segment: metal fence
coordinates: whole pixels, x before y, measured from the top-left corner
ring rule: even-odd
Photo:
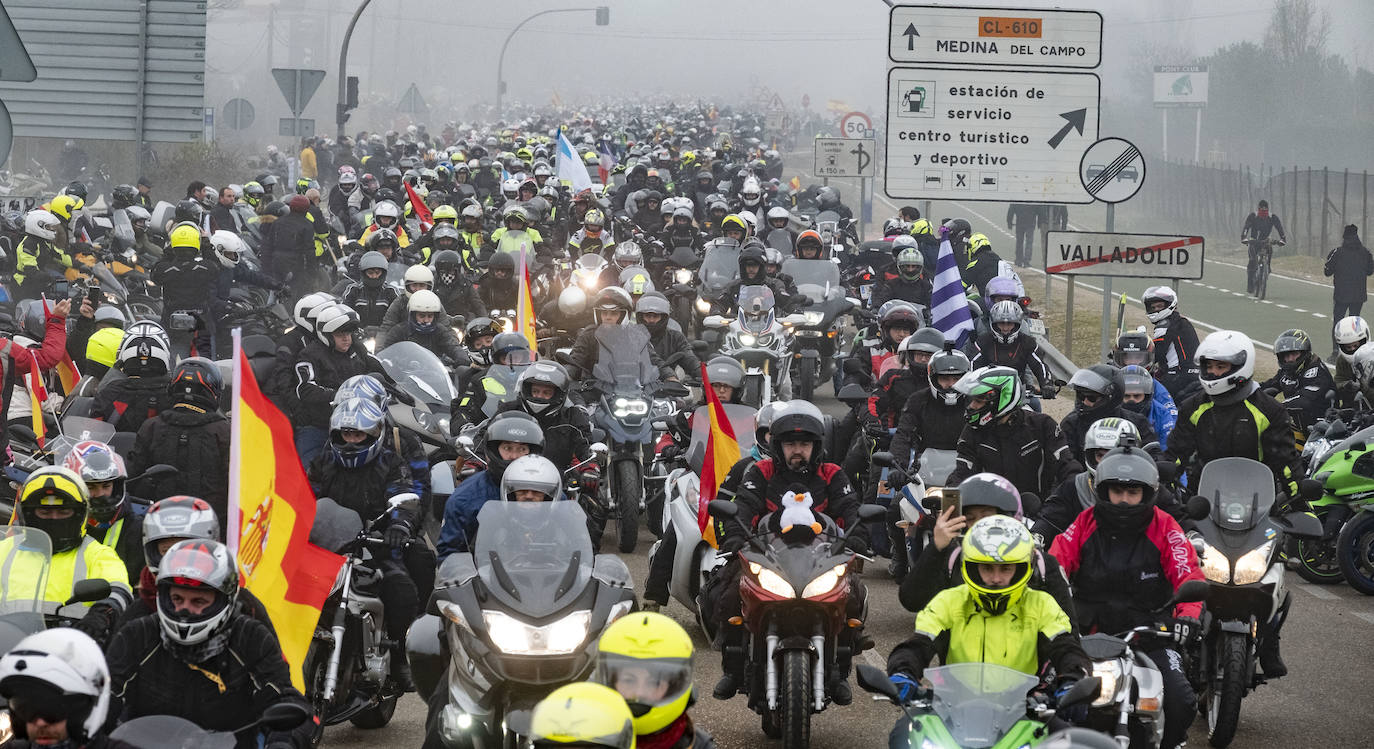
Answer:
[[[1133,209],[1142,210],[1152,218],[1187,231],[1215,237],[1235,237],[1238,241],[1244,220],[1260,199],[1268,200],[1271,210],[1281,218],[1288,238],[1287,254],[1323,255],[1341,241],[1343,227],[1351,223],[1359,227],[1362,238],[1367,236],[1370,185],[1369,172],[1306,166],[1278,167],[1263,164],[1259,167],[1169,162],[1151,163],[1149,179]]]

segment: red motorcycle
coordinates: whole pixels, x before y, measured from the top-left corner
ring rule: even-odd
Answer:
[[[865,527],[865,522],[885,517],[885,509],[877,505],[862,505],[855,528],[842,530],[829,518],[815,513],[813,525],[779,527],[781,512],[761,517],[757,532],[744,527],[749,546],[740,552],[743,569],[740,579],[743,621],[748,636],[744,647],[744,674],[750,709],[761,715],[764,734],[773,739],[781,738],[785,749],[800,749],[809,745],[811,714],[823,711],[830,701],[826,686],[838,676],[838,664],[850,662],[852,636],[842,637],[846,630],[860,624],[848,618],[846,609],[859,557],[844,547],[846,534]],[[711,516],[720,520],[737,519],[738,507],[728,500],[714,500],[707,506]]]

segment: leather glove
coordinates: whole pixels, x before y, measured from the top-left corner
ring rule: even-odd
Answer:
[[[904,703],[908,703],[914,700],[924,698],[926,691],[914,677],[904,672],[899,672],[889,675],[889,679],[897,687],[899,700]]]
[[[848,549],[856,554],[863,554],[867,553],[870,547],[868,540],[862,530],[851,534],[846,538],[844,546]]]
[[[384,539],[388,546],[394,549],[400,549],[409,541],[412,535],[412,531],[408,525],[402,522],[393,521],[386,530],[384,535]]]
[[[899,468],[894,468],[889,470],[886,480],[889,487],[899,489],[910,483],[910,477],[907,472]]]
[[[109,603],[97,602],[91,606],[84,617],[74,622],[72,626],[90,637],[104,648],[111,634],[117,617],[115,610]]]
[[[1056,714],[1061,718],[1073,724],[1081,724],[1087,722],[1090,704],[1085,702],[1076,705],[1057,707]],[[1078,679],[1065,679],[1054,691],[1054,697],[1056,706],[1070,690],[1078,683]]]
[[[1176,642],[1181,645],[1186,646],[1200,639],[1201,635],[1200,621],[1191,617],[1179,617],[1172,620],[1170,627]]]
[[[864,426],[865,434],[871,439],[877,441],[884,441],[889,437],[889,433],[888,429],[877,422],[867,422]]]

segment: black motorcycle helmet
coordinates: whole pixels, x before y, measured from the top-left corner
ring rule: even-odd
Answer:
[[[1142,331],[1128,331],[1119,336],[1112,357],[1113,363],[1120,367],[1131,365],[1147,366],[1152,363],[1153,357],[1152,341],[1149,335]]]
[[[1126,446],[1109,451],[1097,465],[1095,491],[1098,500],[1093,509],[1098,525],[1109,534],[1141,532],[1149,525],[1157,499],[1159,476],[1154,460],[1141,448]],[[1142,501],[1137,504],[1113,504],[1110,500],[1110,488],[1123,486],[1142,488]]]
[[[1281,333],[1274,342],[1274,352],[1278,362],[1279,369],[1284,373],[1293,374],[1300,372],[1309,366],[1312,358],[1312,341],[1305,331],[1298,329],[1288,329]]]
[[[824,438],[824,423],[817,408],[813,405],[808,409],[801,406],[806,401],[792,401],[787,411],[777,417],[773,422],[770,429],[770,446],[775,460],[780,464],[779,468],[786,470],[783,446],[785,442],[808,440],[813,444],[810,460],[802,469],[803,473],[813,473],[822,461]]]
[[[189,199],[185,199],[178,202],[175,208],[174,217],[174,223],[189,222],[193,223],[197,225],[201,225],[204,212],[204,207],[200,202]]]
[[[511,253],[503,252],[496,252],[488,263],[488,271],[494,277],[503,280],[507,280],[513,278],[515,270],[515,262],[514,257]]]
[[[88,189],[85,184],[79,181],[73,181],[64,186],[63,193],[67,195],[80,198],[83,203],[88,202]]]
[[[1087,424],[1114,413],[1122,401],[1122,391],[1119,369],[1108,364],[1096,364],[1077,371],[1068,383],[1075,391],[1075,411],[1082,413]]]
[[[290,213],[288,206],[282,201],[273,200],[268,203],[264,210],[265,214],[280,218],[284,217]]]
[[[454,250],[441,250],[434,255],[433,263],[436,279],[439,285],[450,287],[456,286],[461,275],[462,269],[462,262],[460,254]]]
[[[129,207],[137,203],[138,192],[134,185],[127,184],[120,184],[115,187],[112,192],[112,205],[114,209],[120,209]]]
[[[511,461],[501,458],[499,444],[503,442],[515,442],[529,445],[531,454],[542,454],[545,442],[543,431],[535,417],[521,411],[503,411],[493,416],[487,427],[484,444],[487,461],[487,471],[493,483],[499,485],[505,470]]]
[[[752,246],[745,249],[740,253],[738,261],[739,277],[742,284],[756,284],[763,283],[766,277],[765,270],[765,254],[761,246]],[[757,272],[751,273],[745,269],[751,265],[757,268]]]
[[[217,365],[211,360],[201,357],[190,357],[179,362],[174,370],[168,386],[168,392],[175,408],[183,408],[203,413],[216,411],[219,407],[220,396],[223,390],[223,377]]]
[[[972,234],[971,226],[967,220],[960,218],[948,220],[945,225],[948,229],[946,236],[950,242],[952,247],[958,249],[962,248],[967,244],[969,236]]]

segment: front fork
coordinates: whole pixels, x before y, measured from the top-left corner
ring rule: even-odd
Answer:
[[[342,572],[343,578],[340,595],[331,629],[333,644],[330,653],[322,697],[326,704],[333,701],[338,683],[338,676],[350,597],[353,566],[351,562],[346,563]]]

